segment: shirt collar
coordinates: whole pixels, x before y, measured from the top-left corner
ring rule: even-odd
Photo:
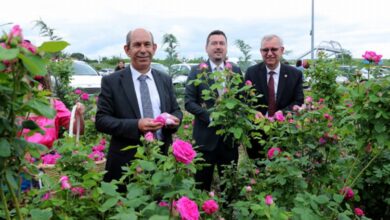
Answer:
[[[144,74],[143,74],[138,71],[131,65],[130,64],[130,68],[133,75],[135,79],[138,79],[139,76],[144,75],[148,76],[149,79],[153,80],[152,71],[151,73],[152,68],[150,68],[148,72]]]
[[[212,71],[214,71],[216,67],[222,68],[223,71],[224,67],[223,63],[222,63],[218,66],[210,60],[210,66]]]
[[[275,72],[275,75],[278,75],[280,73],[280,69],[281,67],[280,62],[279,62],[276,68],[273,70],[269,69],[266,65],[267,73],[267,74],[271,71]]]

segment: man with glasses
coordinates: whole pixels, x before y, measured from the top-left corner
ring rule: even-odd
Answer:
[[[245,80],[250,80],[254,86],[258,94],[262,95],[257,104],[261,105],[257,110],[266,116],[273,117],[275,112],[279,110],[286,111],[291,111],[294,105],[302,105],[304,100],[304,96],[302,87],[303,81],[302,73],[294,67],[284,64],[280,62],[284,51],[283,41],[278,35],[265,35],[261,41],[261,45],[260,52],[263,58],[263,62],[250,67],[247,71],[245,76]],[[266,157],[260,152],[264,149],[258,142],[258,140],[251,140],[252,148],[247,150],[249,157],[253,159]]]

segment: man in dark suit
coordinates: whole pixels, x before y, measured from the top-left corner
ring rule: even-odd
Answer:
[[[261,106],[257,110],[268,117],[272,117],[276,111],[281,110],[283,111],[292,110],[294,105],[302,105],[304,101],[304,96],[302,86],[302,73],[294,67],[281,63],[280,61],[284,51],[282,39],[276,35],[267,35],[262,38],[260,52],[263,58],[263,62],[250,67],[247,71],[245,76],[245,80],[250,80],[258,93],[263,95],[258,101]],[[265,157],[260,154],[262,148],[257,140],[251,140],[252,148],[248,149],[248,156],[253,159]]]
[[[226,165],[231,163],[232,161],[237,162],[238,158],[238,147],[233,145],[233,141],[229,140],[223,141],[224,137],[216,135],[218,128],[209,126],[211,119],[209,109],[215,104],[215,100],[204,100],[202,97],[202,90],[209,90],[208,84],[204,83],[197,86],[196,85],[187,83],[185,94],[185,108],[188,112],[192,113],[195,117],[193,132],[193,137],[196,143],[199,148],[197,150],[201,152],[206,163],[212,166],[203,167],[203,170],[197,170],[195,177],[196,182],[200,183],[197,188],[210,191],[215,165],[217,165],[218,172],[221,176],[222,169],[221,165]],[[209,59],[207,62],[207,72],[210,73],[214,71],[221,71],[225,68],[227,48],[227,40],[226,35],[221,31],[217,30],[212,32],[207,36],[206,49]],[[188,82],[192,80],[197,79],[197,75],[203,71],[201,66],[198,68],[191,72],[188,78]],[[241,75],[241,72],[239,68],[234,65],[232,71]],[[210,79],[208,83],[210,85],[214,84],[214,79]],[[214,92],[218,95],[218,91]]]
[[[136,145],[140,144],[140,137],[149,131],[154,133],[158,138],[164,142],[163,153],[167,153],[168,148],[172,141],[172,133],[176,132],[182,118],[182,113],[176,100],[172,81],[169,76],[151,68],[151,62],[157,47],[150,32],[144,29],[136,29],[129,32],[126,38],[125,52],[131,59],[131,65],[125,68],[103,78],[97,106],[96,121],[95,125],[98,131],[112,135],[107,159],[106,168],[107,172],[104,177],[104,181],[110,181],[114,179],[119,179],[122,175],[122,171],[121,167],[130,163],[136,153],[136,149],[121,151],[121,149],[130,145]],[[159,122],[154,121],[155,117],[164,112],[173,115],[174,123],[165,127]]]

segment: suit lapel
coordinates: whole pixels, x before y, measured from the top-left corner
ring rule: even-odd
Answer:
[[[260,91],[263,91],[264,95],[264,97],[267,103],[268,103],[268,93],[267,76],[267,71],[265,65],[261,65],[259,69],[259,74],[258,72],[260,79]]]
[[[129,101],[130,105],[135,113],[136,117],[137,118],[141,118],[140,109],[138,105],[137,97],[135,92],[134,83],[132,78],[132,74],[130,68],[131,67],[126,67],[126,71],[125,71],[121,74],[122,80],[122,86]]]
[[[166,112],[165,100],[165,96],[162,94],[166,94],[164,92],[164,87],[163,80],[160,74],[161,73],[159,73],[152,69],[152,73],[154,80],[155,83],[159,94],[161,107],[161,112]]]
[[[286,70],[282,64],[281,65],[279,77],[277,92],[277,103],[278,105],[280,101],[282,97],[282,96],[286,83],[286,82],[288,75],[286,71]]]

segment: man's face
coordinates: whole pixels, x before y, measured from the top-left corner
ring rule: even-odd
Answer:
[[[282,47],[278,39],[277,38],[273,38],[270,40],[266,41],[265,40],[261,46],[260,52],[262,56],[264,62],[267,66],[267,67],[271,69],[275,69],[280,61],[284,51],[284,47]]]
[[[219,64],[223,62],[225,60],[227,51],[227,43],[225,37],[222,35],[211,35],[208,43],[206,46],[206,51],[210,60],[214,62],[215,64]]]
[[[132,66],[138,71],[142,73],[145,73],[149,70],[151,62],[157,48],[157,45],[152,42],[152,38],[149,32],[145,30],[141,29],[137,29],[132,32],[130,45],[126,45],[124,48],[126,53],[131,59]]]

